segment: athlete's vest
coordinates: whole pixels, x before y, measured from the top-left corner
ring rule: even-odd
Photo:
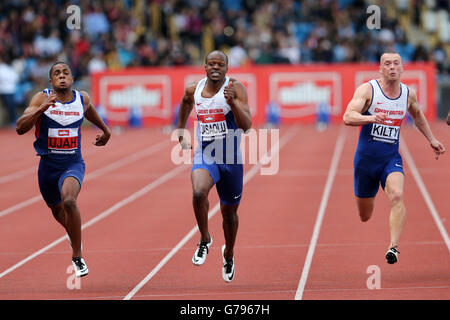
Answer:
[[[400,95],[396,98],[392,99],[387,97],[382,90],[377,80],[372,80],[368,82],[372,85],[372,100],[368,109],[364,114],[367,115],[374,115],[381,112],[387,114],[387,118],[384,123],[380,124],[374,123],[364,125],[361,129],[358,143],[357,152],[367,155],[376,156],[390,155],[398,151],[401,124],[406,115],[408,103],[409,88],[404,84],[400,82]]]
[[[212,98],[206,98],[201,95],[206,83],[207,78],[200,80],[197,85],[194,95],[194,103],[197,116],[197,138],[203,149],[212,142],[220,140],[224,147],[224,152],[229,153],[240,154],[240,148],[241,130],[238,130],[231,107],[228,105],[224,96],[224,88],[228,85],[230,78],[226,76],[224,83],[218,92]]]
[[[72,159],[81,157],[81,127],[84,117],[84,105],[83,98],[80,92],[72,89],[73,98],[70,102],[64,103],[57,101],[54,106],[47,109],[40,117],[35,126],[36,127],[35,134],[36,138],[34,145],[37,155],[41,156],[45,155],[49,158],[59,160]],[[42,91],[48,96],[50,92],[49,88]]]

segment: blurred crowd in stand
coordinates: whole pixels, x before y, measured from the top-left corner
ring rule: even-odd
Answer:
[[[48,86],[48,69],[55,60],[68,61],[73,71],[77,88],[89,91],[89,76],[92,72],[140,66],[167,66],[200,65],[204,63],[205,54],[214,49],[224,50],[228,54],[231,67],[265,64],[297,64],[363,62],[377,62],[382,51],[392,49],[400,53],[405,63],[419,61],[435,61],[439,77],[448,77],[450,72],[450,5],[448,0],[405,0],[383,1],[345,0],[155,0],[81,0],[77,1],[51,0],[8,0],[0,2],[0,102],[8,115],[10,123],[14,123],[18,113],[23,109],[33,93]],[[377,4],[381,9],[380,29],[368,29],[366,22],[370,15],[367,11],[368,5]],[[68,19],[74,12],[66,9],[73,4],[80,8],[81,18],[79,28],[68,29]]]

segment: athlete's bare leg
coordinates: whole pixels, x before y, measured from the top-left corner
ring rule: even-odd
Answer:
[[[58,223],[60,223],[63,228],[67,230],[65,219],[65,214],[64,209],[62,203],[60,203],[56,205],[51,205],[47,204],[48,206],[51,210],[54,217]]]
[[[364,222],[368,221],[371,217],[374,209],[375,197],[369,198],[362,198],[356,197],[355,196],[357,205],[360,218],[362,222]]]
[[[391,242],[389,248],[393,247],[398,246],[401,235],[405,224],[406,218],[406,210],[403,199],[404,179],[404,175],[400,172],[394,172],[389,174],[386,181],[385,191],[391,204],[391,210],[389,220],[390,228]]]
[[[225,240],[226,247],[224,252],[225,260],[231,260],[234,255],[234,247],[237,234],[238,226],[239,222],[238,218],[237,211],[239,204],[235,205],[227,205],[221,203],[221,211],[223,219],[223,228]]]
[[[209,203],[208,198],[209,192],[214,185],[214,181],[208,171],[204,169],[197,169],[192,172],[191,177],[192,186],[193,190],[193,206],[196,219],[197,223],[201,236],[201,241],[206,242],[210,242],[211,237],[210,236],[208,226],[208,221]]]
[[[78,180],[72,177],[67,177],[64,181],[62,185],[61,191],[62,205],[64,209],[65,213],[65,223],[67,232],[71,240],[72,250],[73,250],[72,257],[82,257],[81,246],[81,217],[79,209],[76,201],[81,188]]]

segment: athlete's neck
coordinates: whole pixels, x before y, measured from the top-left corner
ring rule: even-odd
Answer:
[[[379,84],[383,91],[387,96],[391,98],[395,98],[399,96],[400,92],[400,81],[399,79],[395,80],[389,80],[382,78],[378,80]]]
[[[73,98],[72,88],[57,89],[53,88],[52,90],[56,93],[56,97],[58,101],[62,103],[66,103],[72,100]]]
[[[207,79],[206,84],[207,89],[209,92],[213,92],[217,93],[224,83],[226,79],[225,76],[223,79],[215,81],[210,79]]]

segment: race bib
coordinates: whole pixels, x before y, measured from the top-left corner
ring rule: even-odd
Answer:
[[[203,140],[210,140],[213,138],[224,137],[228,132],[228,130],[226,121],[225,116],[223,112],[219,113],[207,114],[199,115],[200,126],[200,130],[201,136]]]
[[[400,126],[392,126],[385,124],[378,124],[374,123],[372,126],[371,134],[374,140],[379,141],[390,143],[395,143],[397,142],[399,138]]]
[[[66,153],[68,154],[75,153],[78,147],[78,128],[48,128],[48,147],[50,152],[55,153]]]

